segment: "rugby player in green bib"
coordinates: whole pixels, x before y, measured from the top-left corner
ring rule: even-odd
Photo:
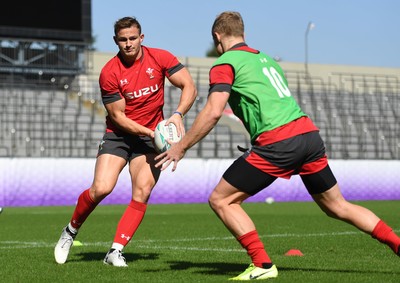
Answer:
[[[210,71],[210,89],[206,104],[195,120],[191,128],[180,142],[173,144],[169,150],[157,156],[157,166],[164,170],[173,162],[173,172],[188,149],[205,137],[213,128],[219,120],[228,102],[236,116],[242,121],[250,136],[252,146],[228,168],[209,197],[210,206],[228,229],[246,251],[252,261],[247,269],[231,280],[259,280],[278,277],[278,270],[268,255],[259,237],[254,223],[241,206],[244,201],[269,186],[278,178],[289,178],[293,175],[299,174],[306,188],[313,199],[328,216],[348,223],[390,247],[399,256],[400,239],[389,226],[371,211],[361,206],[346,201],[342,195],[335,177],[328,164],[324,143],[320,136],[319,131],[312,121],[301,109],[291,94],[282,69],[274,60],[265,54],[248,46],[244,39],[244,25],[241,15],[236,12],[222,12],[216,19],[212,27],[212,34],[215,46],[220,56],[216,61]]]

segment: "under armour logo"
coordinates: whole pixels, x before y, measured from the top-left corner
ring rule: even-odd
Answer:
[[[267,63],[268,62],[267,58],[263,57],[265,58],[260,58],[260,62],[263,63]]]
[[[121,234],[121,238],[126,239],[128,241],[129,241],[131,237],[124,234]]]
[[[124,80],[120,80],[120,85],[122,86],[128,84],[128,80],[126,79],[122,79]]]

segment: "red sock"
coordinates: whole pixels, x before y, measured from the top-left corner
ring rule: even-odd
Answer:
[[[70,222],[72,227],[79,229],[86,219],[95,208],[96,207],[98,203],[95,203],[90,196],[89,192],[89,188],[88,190],[83,191],[79,197],[79,198],[72,217]]]
[[[124,246],[126,246],[138,228],[143,218],[146,211],[147,205],[144,203],[142,203],[132,200],[125,211],[120,220],[118,225],[114,239],[114,243],[118,243]]]
[[[264,248],[264,246],[260,239],[256,230],[255,230],[238,237],[237,240],[241,243],[242,247],[246,249],[248,254],[251,258],[254,265],[258,267],[263,268],[263,263],[271,263],[271,261],[267,253]]]
[[[375,227],[371,234],[371,236],[381,242],[387,244],[397,255],[400,244],[400,238],[393,232],[391,227],[390,227],[385,223],[381,219]]]

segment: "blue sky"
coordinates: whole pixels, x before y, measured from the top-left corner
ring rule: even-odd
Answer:
[[[273,57],[278,57],[287,62],[305,62],[305,42],[308,41],[308,63],[321,64],[372,66],[400,68],[400,1],[396,0],[242,0],[204,0],[200,1],[184,0],[157,0],[143,1],[121,0],[92,0],[92,30],[96,40],[95,49],[104,52],[117,52],[117,48],[112,39],[114,21],[125,16],[135,16],[140,21],[145,38],[143,45],[166,49],[178,56],[203,57],[212,44],[210,29],[216,15],[225,10],[232,10],[240,12],[244,18],[246,41],[249,45],[264,52]],[[306,36],[307,26],[310,21],[316,25]]]

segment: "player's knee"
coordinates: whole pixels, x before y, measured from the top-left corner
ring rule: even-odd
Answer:
[[[327,209],[323,210],[325,214],[329,217],[336,219],[338,219],[337,213],[335,213],[335,212],[331,210],[325,210]]]
[[[140,202],[147,203],[149,199],[151,194],[154,187],[154,183],[150,183],[148,184],[143,184],[139,186],[138,185],[134,185],[132,191],[132,199]]]
[[[208,199],[208,203],[210,207],[214,210],[215,204],[215,200],[212,195],[213,194],[211,194]]]
[[[210,206],[212,210],[217,211],[218,211],[218,209],[221,205],[220,206],[221,201],[220,200],[215,193],[214,191],[209,197],[208,201],[209,205]]]
[[[103,184],[95,183],[97,184],[93,184],[90,190],[91,190],[91,196],[95,202],[96,201],[99,202],[109,195],[112,192],[113,188],[110,188],[104,184]]]
[[[342,206],[342,205],[335,203],[336,204],[327,205],[321,208],[325,213],[328,216],[335,219],[342,219],[346,218],[347,211],[346,206]]]

